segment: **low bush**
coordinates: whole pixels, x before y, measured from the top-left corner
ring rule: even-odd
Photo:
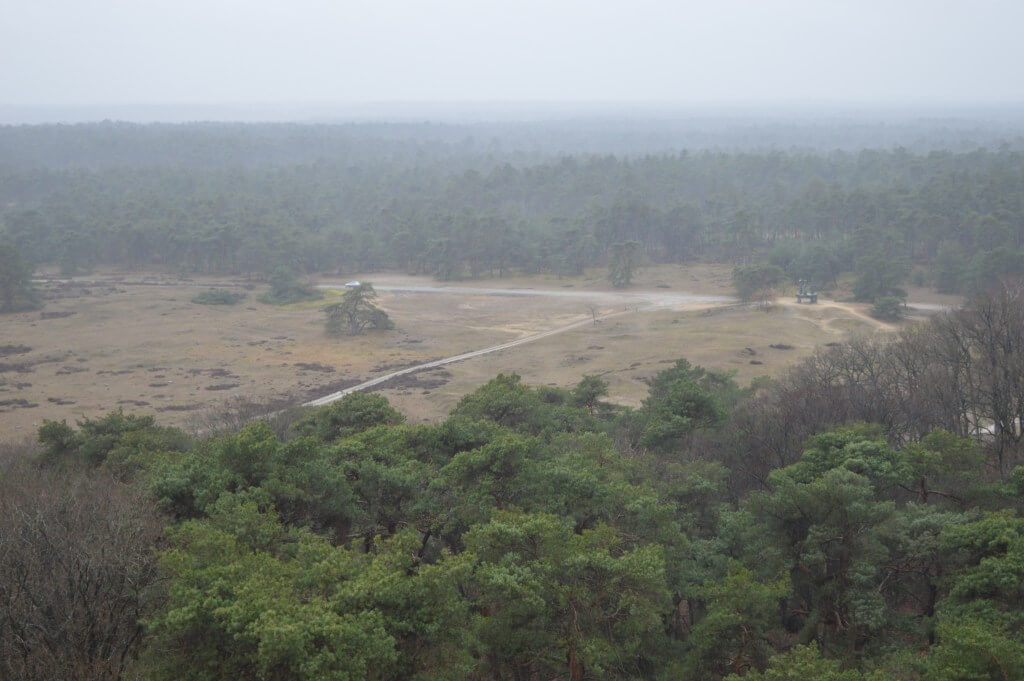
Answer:
[[[192,303],[207,305],[233,305],[238,303],[245,298],[245,294],[235,292],[225,289],[209,289],[198,294],[191,299]]]

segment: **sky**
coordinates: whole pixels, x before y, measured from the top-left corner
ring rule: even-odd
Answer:
[[[305,103],[494,102],[722,103],[839,102],[983,103],[1024,101],[1023,0],[514,0],[0,0],[0,107],[55,107],[184,104],[288,105]]]

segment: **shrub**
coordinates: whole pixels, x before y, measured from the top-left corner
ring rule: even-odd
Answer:
[[[733,272],[732,279],[737,295],[741,300],[758,302],[765,306],[775,298],[777,288],[785,284],[785,273],[780,267],[770,264],[758,263],[756,264],[736,267]]]
[[[873,306],[870,311],[871,316],[877,319],[888,321],[899,321],[904,315],[904,303],[900,298],[893,296],[884,296],[876,299]]]
[[[245,298],[245,294],[240,293],[236,293],[226,289],[209,289],[198,294],[191,299],[192,303],[207,305],[233,305],[238,303]]]
[[[260,302],[267,304],[283,305],[319,299],[323,297],[322,292],[299,282],[293,272],[285,267],[277,267],[269,278],[271,289],[259,298]]]

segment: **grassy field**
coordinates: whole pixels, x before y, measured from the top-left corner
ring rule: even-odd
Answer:
[[[43,419],[78,419],[98,416],[115,409],[156,415],[161,422],[195,427],[204,416],[251,402],[277,406],[305,401],[400,367],[487,347],[590,317],[593,311],[616,316],[535,342],[405,378],[381,391],[414,422],[441,419],[461,396],[500,372],[518,372],[529,383],[571,386],[584,374],[598,374],[610,383],[611,400],[635,405],[647,394],[644,380],[681,356],[706,367],[733,370],[742,384],[757,376],[777,374],[821,344],[838,341],[850,333],[886,331],[887,327],[865,317],[866,306],[828,303],[816,306],[778,305],[766,312],[745,306],[710,306],[696,303],[650,306],[608,297],[583,298],[396,292],[382,293],[378,300],[397,324],[391,332],[336,339],[325,336],[320,309],[325,301],[278,307],[256,303],[259,286],[236,306],[204,306],[189,302],[204,283],[167,280],[162,286],[110,282],[115,273],[99,273],[91,279],[108,283],[73,282],[46,285],[47,305],[42,312],[5,315],[0,320],[0,439],[21,439],[31,435]],[[729,266],[653,266],[642,271],[630,292],[729,295]],[[455,283],[465,287],[529,288],[543,290],[612,291],[600,271],[578,278],[535,277]],[[358,277],[378,284],[438,286],[433,280],[403,275],[349,275],[332,281]]]

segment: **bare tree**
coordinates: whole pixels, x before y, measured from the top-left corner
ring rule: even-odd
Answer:
[[[975,369],[972,373],[972,403],[985,419],[978,426],[991,437],[1000,474],[1017,460],[1024,438],[1024,281],[1014,280],[1000,282],[994,289],[972,300],[969,306],[958,312],[957,317],[972,351],[971,355]]]
[[[896,338],[857,338],[835,347],[821,349],[744,402],[734,412],[726,429],[727,443],[710,443],[707,449],[727,458],[734,475],[733,490],[763,485],[769,471],[797,460],[808,436],[848,422],[879,423],[889,441],[898,446],[919,440],[938,427],[962,437],[973,437],[988,455],[993,474],[1003,476],[1020,460],[1024,449],[1024,283],[1008,280],[959,310],[940,314],[924,324],[903,330]]]
[[[8,461],[0,472],[0,678],[11,681],[64,679],[78,681],[115,681],[126,676],[139,650],[143,629],[139,619],[160,599],[161,583],[153,549],[161,533],[162,524],[146,498],[106,477],[88,478],[81,474],[37,470],[23,462]]]

